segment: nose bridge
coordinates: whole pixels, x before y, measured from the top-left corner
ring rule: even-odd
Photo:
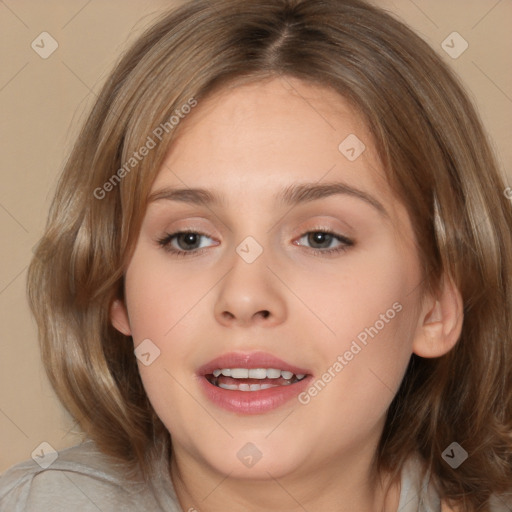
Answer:
[[[252,236],[247,236],[236,246],[231,263],[231,269],[221,283],[215,306],[215,314],[218,321],[224,324],[230,324],[247,325],[264,320],[268,324],[274,325],[283,321],[286,314],[286,306],[282,288],[273,274],[267,266],[270,262],[270,252]]]

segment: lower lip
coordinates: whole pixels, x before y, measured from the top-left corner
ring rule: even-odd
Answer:
[[[292,399],[302,392],[310,383],[313,376],[309,375],[294,384],[278,386],[262,390],[254,391],[246,391],[227,390],[216,386],[212,384],[203,376],[199,376],[199,384],[208,399],[216,405],[226,410],[243,414],[261,414],[276,409]]]

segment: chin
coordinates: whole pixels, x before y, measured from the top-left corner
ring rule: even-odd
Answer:
[[[294,451],[298,446],[289,446],[282,444],[274,446],[262,437],[261,442],[257,441],[253,442],[247,441],[240,442],[231,440],[228,446],[221,450],[217,450],[213,453],[205,454],[205,462],[211,466],[216,472],[227,475],[231,478],[246,480],[268,480],[274,478],[282,478],[291,475],[297,471],[299,467],[303,467],[306,460],[306,453],[302,456]]]

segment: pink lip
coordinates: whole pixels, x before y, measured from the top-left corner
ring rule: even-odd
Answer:
[[[309,370],[292,365],[270,354],[259,352],[253,353],[231,353],[225,354],[207,363],[199,368],[197,372],[199,385],[207,398],[216,405],[226,410],[242,414],[260,414],[280,407],[306,389],[314,378]],[[305,378],[293,384],[273,387],[268,389],[256,391],[247,391],[227,390],[216,386],[208,381],[205,376],[220,368],[275,368],[290,371],[296,374],[306,374]]]

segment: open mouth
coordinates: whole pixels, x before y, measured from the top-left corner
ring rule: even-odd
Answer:
[[[277,387],[293,385],[307,377],[307,374],[296,374],[290,371],[273,368],[217,368],[211,373],[205,374],[205,378],[213,385],[226,390],[250,392],[258,391]]]
[[[300,394],[309,384],[313,378],[311,371],[303,367],[293,365],[269,353],[261,352],[236,352],[226,353],[206,363],[197,370],[198,382],[206,398],[218,407],[233,413],[248,415],[261,414],[274,410],[290,402]]]

